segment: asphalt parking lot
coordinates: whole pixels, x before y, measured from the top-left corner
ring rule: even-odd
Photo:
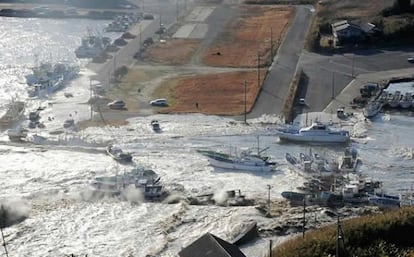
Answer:
[[[359,77],[364,77],[363,81],[371,79],[375,82],[384,78],[381,73],[388,74],[385,77],[393,77],[394,72],[397,77],[408,73],[412,67],[411,76],[414,76],[414,64],[407,61],[407,58],[414,55],[414,48],[402,48],[398,49],[379,49],[357,50],[352,53],[329,55],[323,55],[304,51],[301,56],[299,62],[299,66],[306,74],[309,78],[307,86],[300,89],[299,98],[306,98],[306,111],[311,112],[317,112],[322,111],[329,105],[332,100],[337,98],[346,86]],[[404,70],[403,74],[398,70]],[[373,77],[368,75],[373,73]],[[345,105],[349,103],[342,103]]]

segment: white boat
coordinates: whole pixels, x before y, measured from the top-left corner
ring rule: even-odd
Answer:
[[[53,64],[49,62],[45,62],[33,68],[32,74],[27,75],[26,78],[27,83],[29,86],[29,96],[33,97],[38,96],[38,97],[45,96],[56,91],[61,88],[68,82],[78,76],[80,69],[78,65],[70,64],[66,62],[59,62]]]
[[[377,115],[381,110],[383,106],[383,104],[379,101],[375,101],[368,103],[366,107],[363,110],[363,114],[365,118],[371,118]]]
[[[224,169],[240,170],[257,171],[263,171],[267,172],[272,170],[276,164],[271,161],[269,157],[254,154],[249,150],[241,151],[240,155],[235,155],[229,154],[208,150],[198,150],[199,153],[207,157],[209,162],[211,166]]]
[[[106,150],[107,154],[117,161],[122,162],[131,162],[132,160],[132,155],[129,153],[124,152],[122,149],[116,146],[112,145],[111,145],[106,148]]]
[[[340,171],[345,173],[352,172],[358,172],[359,169],[362,164],[362,161],[356,149],[347,147],[348,148],[345,148],[344,154],[339,162],[339,166],[338,167]]]
[[[402,98],[399,103],[400,107],[404,109],[407,109],[411,107],[413,98],[413,94],[410,92],[406,92]]]
[[[100,57],[104,51],[107,46],[111,44],[109,39],[98,36],[89,35],[81,39],[81,44],[75,51],[75,53],[78,58],[93,58]]]
[[[388,105],[392,108],[396,108],[399,107],[400,101],[402,97],[401,93],[400,91],[396,91],[393,95],[391,99],[388,101]]]
[[[154,171],[149,169],[145,169],[141,167],[133,168],[130,172],[127,172],[113,176],[103,177],[97,177],[93,180],[91,184],[94,189],[94,193],[104,196],[108,195],[110,196],[123,195],[127,197],[128,192],[124,192],[131,188],[138,189],[142,193],[144,197],[150,199],[159,198],[165,194],[163,186],[160,182],[160,178]]]
[[[350,141],[350,136],[348,131],[340,129],[335,129],[329,124],[322,123],[318,121],[307,127],[301,127],[292,126],[277,128],[276,133],[280,140],[292,141],[296,142],[319,143],[346,143]]]
[[[317,154],[312,155],[312,153],[308,154],[302,153],[299,154],[299,159],[289,153],[285,153],[285,157],[289,165],[293,170],[293,171],[306,178],[322,177],[336,175],[335,171],[338,170],[334,167],[334,163],[330,163],[328,160]]]

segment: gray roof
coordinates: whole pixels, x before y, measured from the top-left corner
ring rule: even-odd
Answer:
[[[178,253],[180,257],[246,257],[240,250],[238,247],[224,240],[209,233],[206,233],[188,246],[182,250]]]

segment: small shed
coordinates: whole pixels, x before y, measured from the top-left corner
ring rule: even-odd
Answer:
[[[202,257],[246,257],[241,251],[238,247],[210,233],[206,233],[195,241],[179,252],[178,255],[181,257],[195,257],[193,256]]]

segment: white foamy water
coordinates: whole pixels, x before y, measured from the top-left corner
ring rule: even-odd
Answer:
[[[293,190],[304,181],[288,169],[284,159],[285,153],[308,152],[309,146],[292,144],[279,144],[276,138],[266,132],[267,123],[279,123],[278,117],[266,116],[256,120],[249,120],[249,125],[227,118],[197,114],[185,115],[159,115],[131,118],[128,126],[92,128],[77,132],[63,130],[62,123],[70,115],[77,121],[89,118],[89,108],[87,104],[90,72],[82,69],[82,76],[62,91],[52,96],[45,102],[29,101],[29,105],[47,104],[41,117],[54,116],[52,121],[45,120],[46,129],[30,130],[48,137],[56,143],[52,145],[7,144],[7,135],[2,131],[0,150],[0,201],[8,203],[18,216],[28,216],[25,220],[4,230],[10,256],[60,256],[71,253],[92,256],[145,256],[149,254],[160,256],[176,256],[181,249],[208,231],[230,242],[250,221],[257,221],[260,228],[276,221],[278,217],[267,219],[252,206],[240,207],[197,206],[182,202],[175,204],[144,202],[133,203],[112,198],[93,200],[89,197],[91,180],[96,176],[107,176],[129,170],[133,166],[119,164],[105,154],[104,146],[114,142],[133,154],[133,159],[135,163],[152,169],[160,175],[163,183],[176,196],[193,196],[206,193],[217,193],[218,198],[223,190],[240,190],[249,198],[266,199],[269,185],[272,199],[279,199],[282,191]],[[0,79],[0,89],[2,101],[17,95],[25,100],[25,89],[24,76],[34,62],[33,55],[47,56],[52,52],[54,56],[70,59],[74,59],[73,51],[79,43],[85,27],[102,28],[104,21],[52,21],[33,19],[13,19],[1,18],[0,26],[5,36],[0,37],[1,62]],[[385,189],[393,193],[410,187],[413,182],[413,157],[414,135],[411,131],[414,124],[414,119],[410,113],[381,114],[372,121],[365,121],[358,115],[348,124],[354,138],[352,145],[359,150],[364,162],[363,172],[383,181]],[[261,148],[270,147],[266,152],[278,163],[276,170],[270,173],[216,170],[209,166],[206,158],[195,152],[200,148],[228,151],[232,148],[257,147],[258,135]],[[312,146],[313,151],[330,155],[342,153],[344,147]],[[149,124],[152,119],[160,120],[162,133],[154,133]],[[267,250],[259,248],[252,251],[248,257],[255,256]],[[65,98],[63,93],[67,91],[75,94],[75,98]],[[81,144],[72,138],[83,140],[89,144]],[[59,135],[48,134],[61,130]],[[141,198],[134,195],[134,201]]]

